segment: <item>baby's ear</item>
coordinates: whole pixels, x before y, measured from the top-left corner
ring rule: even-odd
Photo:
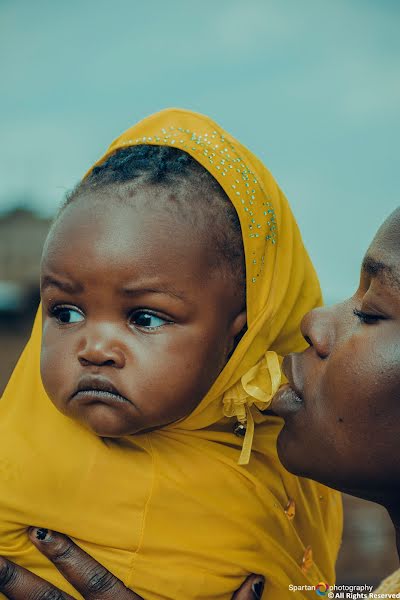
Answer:
[[[229,343],[229,347],[227,359],[229,359],[236,347],[247,330],[247,317],[246,308],[236,316],[231,325],[230,330]]]
[[[237,314],[232,323],[230,329],[230,337],[232,340],[232,351],[236,347],[242,337],[247,330],[247,313],[245,307],[241,312]]]
[[[246,307],[241,312],[237,314],[232,323],[230,328],[230,332],[233,337],[236,337],[243,329],[246,325],[247,317]]]

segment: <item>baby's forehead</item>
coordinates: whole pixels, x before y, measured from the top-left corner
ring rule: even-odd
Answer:
[[[62,208],[56,218],[50,233],[49,240],[65,236],[74,238],[78,232],[89,234],[95,229],[103,233],[109,230],[118,230],[119,235],[130,236],[128,224],[134,225],[140,220],[142,230],[147,232],[149,239],[157,228],[160,232],[167,230],[172,238],[177,235],[184,236],[190,233],[191,243],[199,242],[208,247],[219,240],[232,242],[231,230],[238,229],[238,234],[234,233],[236,245],[242,246],[242,238],[239,225],[232,226],[232,217],[227,213],[227,209],[237,213],[229,201],[203,196],[201,191],[192,186],[184,185],[170,187],[161,185],[145,184],[131,188],[129,183],[114,185],[99,189],[93,188],[85,189]]]
[[[153,222],[157,219],[161,224],[166,222],[171,229],[187,229],[189,226],[194,233],[215,228],[223,222],[225,226],[229,222],[223,209],[209,197],[204,198],[199,190],[191,185],[181,185],[170,187],[147,184],[131,186],[129,182],[124,184],[112,185],[105,188],[85,190],[71,201],[66,203],[59,212],[54,222],[54,226],[61,223],[69,225],[71,221],[75,225],[90,223],[95,226],[104,221],[104,217],[109,221],[134,221],[140,218],[145,222]]]
[[[62,270],[75,268],[108,272],[134,273],[140,270],[158,273],[172,269],[172,265],[181,265],[182,269],[175,269],[175,278],[187,277],[187,269],[205,274],[213,260],[213,253],[209,246],[207,237],[193,227],[176,220],[174,215],[166,214],[159,215],[150,210],[137,210],[128,205],[107,206],[106,210],[96,211],[92,204],[83,202],[79,205],[70,206],[61,214],[53,225],[45,244],[42,257],[42,274],[44,268]]]
[[[122,256],[131,254],[134,258],[140,257],[147,266],[165,268],[171,263],[191,262],[191,271],[212,277],[216,274],[236,281],[242,293],[245,288],[245,263],[242,233],[236,211],[229,199],[215,195],[204,195],[203,191],[190,186],[176,188],[160,185],[148,184],[134,187],[115,185],[99,189],[93,188],[85,189],[64,206],[56,219],[45,246],[44,257],[48,257],[51,252],[54,257],[78,255],[92,256],[101,251],[108,263],[116,255],[119,262]]]

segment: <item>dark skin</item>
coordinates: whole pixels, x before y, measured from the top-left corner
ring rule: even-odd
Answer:
[[[278,439],[279,458],[287,469],[296,474],[314,479],[334,488],[381,504],[387,508],[396,529],[398,549],[400,555],[400,454],[399,450],[400,416],[400,208],[390,216],[379,230],[367,252],[363,262],[359,287],[352,298],[334,307],[312,310],[302,321],[302,333],[310,345],[304,352],[290,355],[284,359],[283,368],[290,384],[281,389],[273,400],[272,409],[286,421]]]
[[[58,219],[47,241],[42,259],[41,284],[43,311],[43,336],[41,362],[41,374],[48,395],[61,412],[81,422],[99,436],[116,437],[157,428],[187,416],[206,393],[226,363],[235,345],[235,339],[246,324],[246,311],[234,277],[216,266],[209,232],[181,226],[183,221],[169,214],[163,205],[168,201],[168,190],[149,188],[140,188],[133,201],[115,204],[112,198],[87,196],[76,199]],[[132,600],[141,598],[84,552],[67,537],[55,532],[44,534],[33,528],[27,532],[33,544],[50,559],[63,575],[86,600]],[[67,599],[72,598],[28,571],[0,556],[0,592],[12,600]],[[261,598],[263,578],[252,574],[232,597],[238,600]]]
[[[117,204],[112,197],[99,198],[93,193],[75,200],[59,218],[46,243],[41,270],[41,291],[43,310],[43,331],[41,361],[41,373],[44,386],[51,400],[62,413],[81,422],[99,436],[118,437],[157,428],[183,418],[191,412],[205,395],[227,361],[237,335],[246,323],[246,312],[233,276],[228,276],[215,266],[214,252],[207,233],[185,225],[165,209],[170,192],[163,188],[146,187],[138,190],[133,201]]]

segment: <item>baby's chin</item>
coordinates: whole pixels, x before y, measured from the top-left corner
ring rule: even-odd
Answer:
[[[64,415],[79,423],[98,437],[105,438],[119,438],[139,434],[143,434],[161,429],[184,419],[189,413],[185,411],[183,415],[170,418],[165,414],[144,414],[137,406],[130,402],[107,402],[93,401],[89,402],[71,399],[54,399],[48,394],[55,407]]]
[[[81,421],[83,425],[99,437],[106,438],[119,438],[132,435],[140,434],[144,434],[159,430],[181,420],[181,419],[174,420],[159,424],[153,425],[144,422],[143,420],[129,423],[118,421],[99,419],[87,418]]]
[[[135,423],[126,424],[107,422],[93,422],[88,420],[82,422],[83,425],[99,437],[106,438],[114,438],[114,439],[137,434],[144,434],[159,430],[175,422],[173,421],[163,424],[155,425],[151,426],[142,424]]]
[[[118,438],[138,434],[143,432],[143,427],[130,423],[123,423],[119,420],[95,418],[85,417],[87,418],[78,420],[88,429],[98,437],[111,438]]]
[[[127,411],[117,407],[113,407],[99,402],[84,406],[68,406],[60,412],[80,423],[98,437],[107,438],[119,438],[144,432],[149,426],[142,417],[136,416],[131,414],[127,414]]]

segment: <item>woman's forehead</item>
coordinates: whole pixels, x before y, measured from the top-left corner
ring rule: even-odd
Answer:
[[[381,279],[400,290],[400,210],[397,210],[390,215],[379,229],[368,250],[363,260],[362,267],[363,272],[372,278],[376,277]]]
[[[371,244],[369,254],[374,252],[378,253],[382,252],[389,256],[392,255],[395,260],[400,254],[400,208],[398,208],[387,218],[377,232]]]

